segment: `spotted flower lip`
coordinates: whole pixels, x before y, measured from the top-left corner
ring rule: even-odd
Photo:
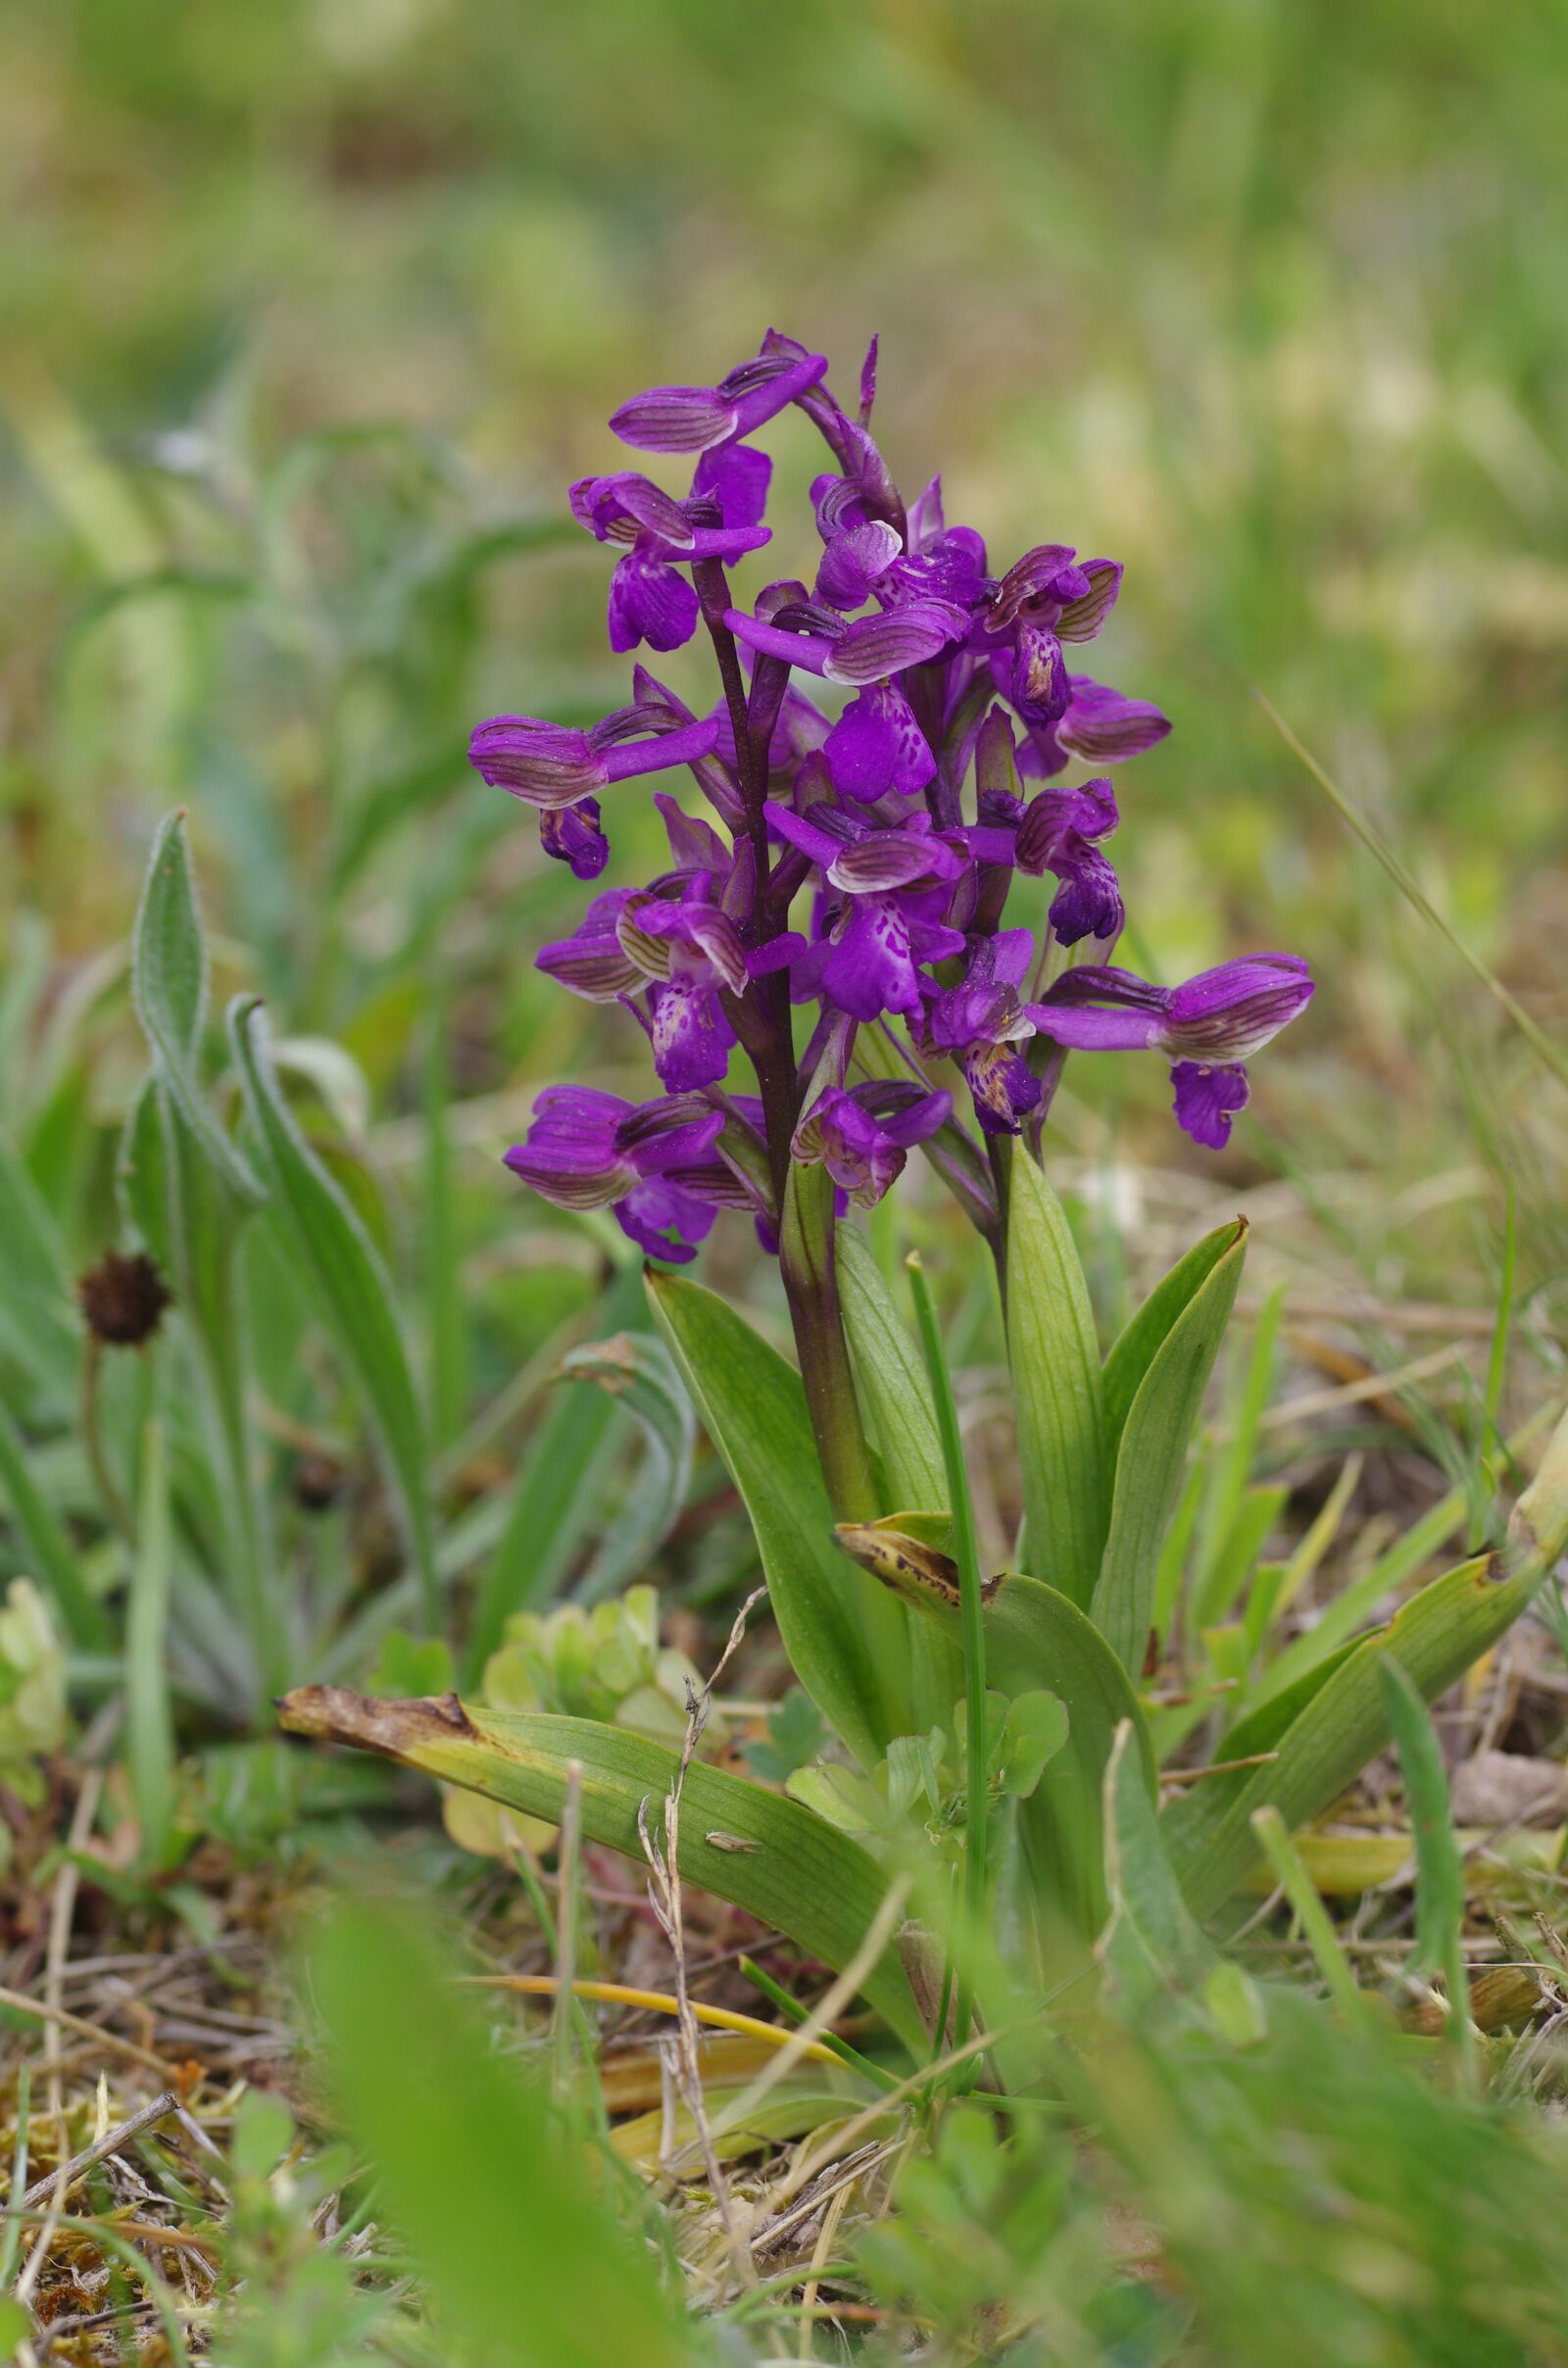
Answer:
[[[694,719],[690,724],[632,741],[609,739],[608,728],[619,720],[612,717],[589,730],[557,725],[532,717],[504,714],[477,726],[470,740],[469,761],[488,783],[547,811],[574,804],[617,781],[695,763],[712,754],[718,736],[713,718]]]
[[[792,1157],[799,1164],[824,1164],[836,1187],[858,1208],[874,1208],[906,1165],[907,1150],[935,1133],[952,1118],[952,1099],[945,1090],[925,1091],[911,1081],[877,1080],[848,1090],[830,1086],[798,1123],[791,1144]]]
[[[764,353],[731,370],[715,387],[672,385],[650,389],[626,402],[611,417],[610,427],[622,441],[641,449],[668,453],[700,453],[749,434],[826,377],[827,362],[825,356],[806,354],[797,359],[789,355]]]
[[[1121,564],[1103,558],[1079,562],[1070,546],[1037,546],[1012,565],[998,584],[985,613],[985,625],[994,632],[1008,629],[1027,612],[1036,622],[1050,627],[1061,641],[1085,641],[1096,637],[1118,595],[1123,572]]]

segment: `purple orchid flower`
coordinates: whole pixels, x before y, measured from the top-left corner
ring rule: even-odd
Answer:
[[[920,1011],[920,964],[963,952],[963,934],[945,923],[954,885],[965,869],[965,855],[934,827],[928,814],[917,812],[894,827],[879,827],[865,817],[818,800],[800,814],[771,800],[763,810],[775,830],[816,866],[842,899],[823,935],[792,964],[792,991],[798,1001],[818,994],[858,1021],[871,1021],[887,1011],[914,1017]]]
[[[729,563],[769,542],[770,530],[760,522],[771,466],[766,456],[740,445],[701,457],[688,502],[677,502],[641,473],[625,471],[580,481],[569,490],[573,516],[601,541],[630,545],[612,573],[607,613],[611,649],[622,655],[644,642],[662,653],[683,646],[695,632],[701,611],[696,591],[674,563],[716,559]],[[705,513],[716,509],[719,524],[704,523]]]
[[[1061,770],[1073,756],[1095,765],[1122,761],[1149,750],[1169,733],[1170,721],[1153,703],[1130,698],[1086,676],[1068,675],[1066,703],[1056,722],[1046,726],[1030,725],[1019,767],[1027,775],[1050,778]],[[1010,695],[1009,662],[1001,654],[992,661],[993,676],[1004,695]]]
[[[903,1170],[909,1148],[936,1133],[952,1116],[952,1101],[945,1091],[926,1092],[911,1081],[876,1080],[848,1090],[829,1086],[799,1122],[791,1142],[792,1157],[801,1164],[824,1163],[838,1190],[856,1207],[874,1208]]]
[[[587,730],[559,726],[533,717],[500,715],[477,726],[470,739],[469,761],[487,782],[546,812],[573,805],[618,781],[694,763],[712,753],[718,728],[710,717],[675,729],[652,728],[652,736],[627,741],[629,732],[650,733],[654,716],[646,707],[621,710]]]
[[[1014,1135],[1043,1099],[1044,1085],[1015,1047],[1036,1032],[1018,993],[1035,958],[1031,931],[1015,929],[974,939],[962,980],[947,989],[926,981],[922,1050],[951,1053],[961,1061],[980,1127],[987,1135]]]
[[[899,608],[845,623],[829,609],[803,616],[800,629],[791,629],[789,610],[770,621],[734,609],[726,612],[724,622],[739,640],[755,650],[832,680],[858,688],[932,659],[967,631],[968,617],[956,604],[935,598],[910,601]]]
[[[1196,1141],[1217,1150],[1228,1142],[1233,1115],[1246,1106],[1250,1090],[1244,1062],[1300,1013],[1315,990],[1306,963],[1298,957],[1262,953],[1219,965],[1173,989],[1158,988],[1115,966],[1086,965],[1068,971],[1055,981],[1042,1002],[1024,1007],[1038,1030],[1063,1046],[1092,1050],[1156,1049],[1170,1060],[1177,1120]]]
[[[1061,883],[1048,914],[1057,942],[1068,947],[1087,937],[1113,942],[1123,927],[1124,911],[1116,872],[1095,842],[1114,832],[1120,818],[1111,783],[1103,777],[1072,787],[1051,785],[1026,804],[1017,793],[1018,773],[1012,734],[1001,710],[993,707],[982,724],[977,745],[978,821],[964,835],[982,865],[1010,867],[1036,877],[1049,871]]]
[[[696,1095],[670,1096],[639,1107],[594,1089],[559,1085],[545,1090],[535,1101],[533,1120],[524,1143],[506,1152],[505,1164],[555,1206],[575,1211],[611,1207],[623,1232],[650,1256],[675,1263],[688,1262],[712,1226],[714,1209],[690,1187],[724,1126],[724,1115]],[[712,1161],[720,1180],[726,1171]]]
[[[800,350],[796,355],[764,352],[732,370],[716,386],[704,388],[680,385],[654,388],[628,401],[612,416],[611,428],[624,442],[645,450],[666,453],[701,453],[745,437],[817,384],[826,375],[826,358]]]

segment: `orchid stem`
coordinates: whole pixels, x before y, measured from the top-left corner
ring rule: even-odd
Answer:
[[[973,2008],[973,1983],[968,1967],[973,1936],[983,1928],[987,1883],[987,1773],[986,1656],[978,1543],[955,1396],[931,1294],[918,1253],[912,1252],[905,1258],[931,1384],[949,1490],[955,1553],[959,1578],[961,1637],[964,1662],[967,1733],[966,1740],[965,1906],[969,1945],[958,1952],[954,2045],[962,2046],[968,2034]]]

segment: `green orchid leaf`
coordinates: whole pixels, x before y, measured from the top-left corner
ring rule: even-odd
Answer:
[[[79,1327],[73,1304],[67,1255],[49,1209],[22,1157],[9,1140],[0,1135],[0,1342],[35,1383],[57,1401],[73,1404],[77,1386],[81,1347]]]
[[[1102,1403],[1107,1453],[1114,1466],[1123,1427],[1146,1375],[1172,1329],[1215,1270],[1232,1253],[1245,1252],[1247,1219],[1240,1217],[1204,1236],[1175,1263],[1129,1321],[1105,1357],[1102,1376]]]
[[[133,934],[132,987],[136,1011],[166,1090],[230,1197],[241,1208],[256,1208],[266,1195],[264,1188],[233,1142],[219,1125],[202,1090],[197,1065],[207,1002],[207,957],[182,809],[164,819],[155,839]]]
[[[904,1321],[869,1246],[851,1224],[843,1223],[835,1234],[835,1260],[842,1311],[858,1394],[881,1467],[886,1510],[905,1505],[935,1511],[947,1508],[947,1484],[928,1373],[917,1344]]]
[[[1535,1480],[1515,1508],[1506,1549],[1462,1563],[1421,1591],[1383,1627],[1345,1649],[1337,1661],[1307,1675],[1227,1737],[1227,1752],[1246,1757],[1242,1745],[1278,1751],[1271,1762],[1194,1786],[1166,1811],[1162,1821],[1171,1857],[1195,1913],[1206,1917],[1224,1903],[1256,1862],[1257,1849],[1250,1820],[1258,1808],[1273,1804],[1292,1828],[1326,1809],[1390,1739],[1391,1727],[1379,1664],[1391,1653],[1424,1700],[1433,1701],[1498,1639],[1521,1613],[1568,1545],[1568,1420],[1563,1418]],[[1298,1703],[1297,1714],[1271,1744],[1256,1745],[1256,1738]]]
[[[642,1436],[646,1456],[618,1513],[606,1532],[576,1591],[579,1600],[592,1603],[613,1593],[638,1574],[668,1534],[681,1509],[690,1480],[697,1429],[691,1402],[663,1339],[647,1330],[623,1333],[570,1350],[561,1363],[562,1380],[590,1383],[604,1392],[631,1416]]]
[[[1188,1907],[1170,1861],[1155,1806],[1140,1770],[1133,1728],[1126,1722],[1117,1731],[1104,1775],[1104,1812],[1109,1920],[1095,1950],[1124,2010],[1138,2011],[1162,1991],[1180,1992],[1200,1989],[1222,1961]]]
[[[851,1225],[841,1223],[836,1232],[836,1263],[842,1308],[858,1391],[878,1456],[886,1508],[915,1508],[900,1517],[899,1526],[918,1535],[918,1514],[940,1515],[951,1532],[947,1482],[927,1369],[918,1346],[902,1317],[869,1247]],[[964,1685],[961,1653],[929,1621],[909,1623],[911,1716],[914,1729],[923,1729],[946,1714]],[[951,1543],[933,1540],[949,1553]]]
[[[1103,1442],[1101,1364],[1085,1276],[1067,1218],[1054,1191],[1032,1159],[1014,1146],[1008,1168],[1006,1271],[1007,1334],[1030,1560],[1058,1593],[1085,1609],[1093,1598],[1105,1542],[1109,1469]]]
[[[310,1687],[288,1694],[278,1707],[285,1731],[372,1751],[527,1815],[560,1821],[571,1763],[580,1765],[582,1829],[589,1839],[643,1863],[637,1814],[646,1801],[651,1819],[675,1781],[680,1754],[667,1746],[599,1722],[549,1714],[491,1710],[449,1698],[389,1702],[330,1688]],[[868,1854],[800,1803],[696,1760],[687,1771],[682,1798],[680,1867],[682,1878],[753,1913],[839,1970],[852,1960],[883,1901],[886,1880]],[[863,1995],[906,2044],[922,2049],[925,2032],[896,1950],[890,1949],[865,1980]]]
[[[340,1190],[305,1144],[280,1090],[268,1054],[261,1006],[256,998],[237,998],[229,1011],[229,1037],[255,1143],[270,1195],[270,1210],[312,1307],[325,1326],[378,1436],[391,1488],[398,1504],[421,1596],[421,1616],[431,1634],[441,1625],[428,1487],[424,1428],[387,1274],[371,1240]]]
[[[799,1374],[722,1300],[685,1279],[654,1267],[647,1276],[650,1301],[702,1419],[743,1498],[755,1532],[775,1618],[797,1678],[862,1767],[875,1766],[895,1734],[915,1731],[910,1700],[908,1616],[895,1598],[839,1554]]]
[[[1180,1495],[1189,1447],[1236,1297],[1246,1247],[1246,1226],[1239,1221],[1202,1242],[1160,1287],[1129,1330],[1107,1363],[1107,1388],[1114,1372],[1117,1411],[1113,1497],[1109,1532],[1093,1604],[1094,1620],[1130,1674],[1138,1676],[1151,1630],[1162,1549]],[[1156,1344],[1146,1321],[1155,1305],[1172,1318]],[[1141,1357],[1143,1366],[1123,1412],[1120,1403]],[[1182,1303],[1172,1287],[1180,1279],[1190,1286]]]

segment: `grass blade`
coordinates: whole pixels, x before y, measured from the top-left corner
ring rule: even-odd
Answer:
[[[1425,1700],[1435,1699],[1501,1636],[1526,1606],[1568,1545],[1568,1421],[1560,1421],[1535,1481],[1516,1505],[1505,1550],[1459,1564],[1406,1603],[1389,1624],[1344,1652],[1279,1737],[1274,1763],[1193,1786],[1164,1813],[1169,1848],[1195,1912],[1205,1916],[1224,1902],[1255,1861],[1256,1842],[1250,1822],[1256,1809],[1274,1803],[1292,1829],[1325,1808],[1391,1738],[1379,1668],[1381,1657],[1392,1653]],[[1257,1720],[1247,1721],[1232,1733],[1226,1748],[1238,1755],[1275,1746],[1256,1741]],[[1292,1705],[1288,1696],[1266,1707],[1263,1722]]]
[[[1261,692],[1253,690],[1254,699],[1292,752],[1298,757],[1355,835],[1370,852],[1408,903],[1438,933],[1498,1004],[1523,1038],[1559,1082],[1568,1087],[1568,1057],[1547,1037],[1524,1007],[1431,903],[1397,856],[1348,799]]]
[[[137,1548],[132,1574],[125,1642],[126,1761],[146,1863],[156,1868],[165,1857],[174,1807],[174,1737],[168,1678],[169,1614],[172,1590],[172,1544],[167,1457],[162,1424],[155,1419],[145,1424],[137,1507]]]
[[[1443,1974],[1447,1999],[1446,2030],[1464,2086],[1474,2089],[1478,2070],[1468,1976],[1462,1946],[1466,1899],[1464,1863],[1452,1823],[1446,1775],[1438,1739],[1423,1698],[1396,1659],[1386,1653],[1379,1665],[1386,1710],[1402,1772],[1416,1854],[1416,1954],[1408,1973]]]
[[[558,2368],[690,2368],[694,2349],[662,2296],[644,2245],[616,2228],[581,2150],[568,2147],[544,2094],[495,2050],[480,2020],[422,1939],[388,1910],[357,1907],[340,1914],[316,1943],[309,1971],[328,2030],[331,2078],[350,2127],[375,2163],[389,2205],[440,2297],[443,2323],[482,2360],[536,2358]],[[388,2080],[390,2065],[407,2067],[407,2079]]]
[[[393,1307],[390,1283],[369,1237],[335,1183],[309,1151],[292,1118],[267,1054],[261,1005],[257,998],[238,998],[229,1010],[229,1033],[250,1122],[270,1193],[270,1207],[314,1309],[318,1312],[369,1416],[380,1443],[391,1488],[400,1508],[420,1593],[422,1616],[431,1635],[440,1629],[441,1613],[428,1491],[425,1436],[406,1349]]]
[[[933,1302],[917,1253],[906,1259],[933,1396],[945,1465],[955,1555],[958,1571],[966,1712],[964,1888],[966,1909],[971,1926],[978,1931],[984,1919],[987,1889],[986,1849],[988,1812],[988,1725],[986,1703],[986,1653],[981,1574],[972,1504],[956,1408]],[[959,1965],[954,2044],[961,2045],[968,2037],[973,2001],[972,1984],[964,1967]]]

